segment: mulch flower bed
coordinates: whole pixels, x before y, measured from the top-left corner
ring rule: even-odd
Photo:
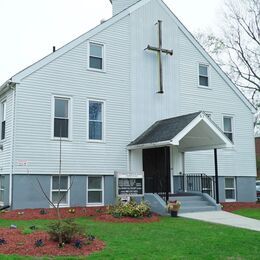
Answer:
[[[15,210],[3,212],[0,212],[0,219],[15,220],[29,220],[44,219],[53,220],[57,219],[57,214],[55,209],[51,208],[52,209],[45,209],[45,214],[41,214],[42,209],[33,209]],[[78,207],[74,208],[62,208],[60,209],[61,217],[64,219],[72,218],[87,217],[94,216],[98,216],[105,213],[106,211],[106,207],[95,207],[91,208],[83,207]],[[74,212],[68,212],[71,211],[74,210]]]
[[[57,242],[54,242],[49,239],[49,235],[45,232],[35,232],[31,234],[27,235],[23,235],[20,230],[16,229],[12,229],[0,228],[0,239],[4,239],[7,243],[0,244],[0,254],[17,254],[27,256],[34,256],[38,257],[43,256],[75,256],[88,255],[97,251],[101,251],[105,247],[105,243],[96,239],[89,244],[84,245],[79,249],[72,245],[74,244],[66,244],[63,248],[59,248]],[[44,245],[40,247],[35,247],[35,241],[42,238]],[[83,240],[85,238],[80,238]]]
[[[158,216],[154,214],[151,217],[137,218],[128,217],[116,218],[111,215],[107,214],[101,214],[103,215],[96,216],[94,220],[97,221],[107,222],[118,223],[146,223],[157,222],[160,220]]]
[[[260,210],[260,204],[259,202],[254,203],[246,202],[224,202],[220,204],[223,206],[223,210],[230,212],[237,210],[249,208],[259,208]]]

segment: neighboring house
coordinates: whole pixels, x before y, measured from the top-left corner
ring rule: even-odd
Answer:
[[[257,178],[260,179],[260,137],[255,137],[255,148],[256,154],[257,170]]]
[[[38,178],[46,192],[55,203],[57,199],[60,147],[60,136],[61,140],[62,175],[61,186],[63,197],[62,206],[90,205],[101,205],[113,203],[115,199],[114,171],[139,172],[145,170],[145,193],[176,192],[194,190],[196,176],[205,174],[218,181],[219,201],[256,201],[255,189],[256,169],[253,130],[253,115],[255,109],[217,65],[164,3],[160,0],[112,0],[113,10],[113,17],[17,74],[0,87],[1,134],[0,149],[0,199],[2,204],[11,204],[12,208],[41,208],[49,206],[38,187],[36,180]],[[212,183],[205,183],[202,189],[212,194]],[[73,184],[69,192],[66,191],[73,179]],[[181,184],[181,179],[190,181]]]

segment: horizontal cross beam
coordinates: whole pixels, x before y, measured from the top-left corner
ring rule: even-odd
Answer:
[[[160,52],[168,54],[172,56],[173,54],[173,50],[169,50],[161,48],[155,47],[151,47],[153,46],[148,45],[146,49],[153,51]]]

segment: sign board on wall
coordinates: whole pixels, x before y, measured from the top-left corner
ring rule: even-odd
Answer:
[[[139,197],[144,196],[144,174],[142,173],[136,173],[130,172],[124,173],[120,172],[116,172],[115,174],[116,178],[116,186],[117,196],[122,197],[130,196],[131,197]]]

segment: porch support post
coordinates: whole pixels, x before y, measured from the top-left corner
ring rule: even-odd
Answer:
[[[216,188],[215,186],[216,192],[216,203],[219,204],[219,187],[218,172],[218,162],[217,153],[217,149],[214,149],[214,155],[215,171],[215,178]]]

